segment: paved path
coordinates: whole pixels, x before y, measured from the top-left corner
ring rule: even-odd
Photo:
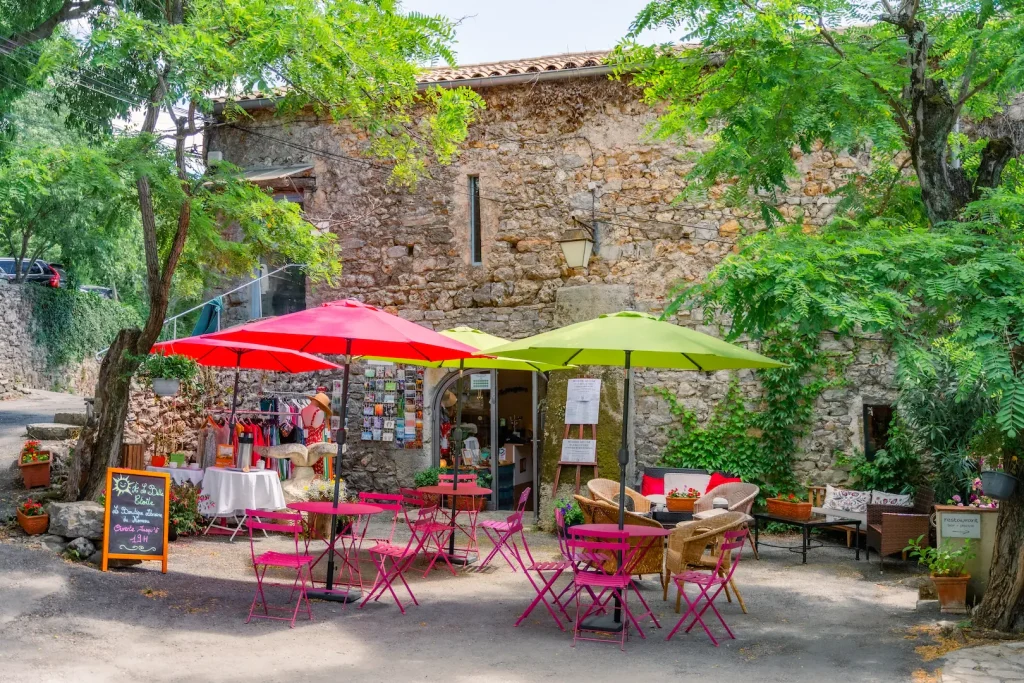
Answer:
[[[941,683],[1004,683],[1024,681],[1024,641],[966,648],[952,653],[945,658],[942,668]]]

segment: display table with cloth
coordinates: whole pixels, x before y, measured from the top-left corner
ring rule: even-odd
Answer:
[[[151,465],[146,467],[147,471],[157,472],[169,474],[171,479],[174,484],[181,484],[187,482],[197,486],[201,483],[204,478],[204,470],[200,469],[179,468],[159,467]]]
[[[246,508],[271,511],[285,508],[285,501],[279,476],[275,470],[254,470],[245,472],[215,467],[206,469],[202,484],[202,499],[200,505],[200,511],[203,515],[212,519],[204,534],[215,528],[231,532],[231,541],[244,528]],[[216,524],[218,518],[234,518],[238,523],[234,527]]]
[[[449,561],[455,560],[468,564],[476,558],[471,557],[478,554],[477,529],[478,507],[476,503],[477,498],[491,495],[492,490],[472,484],[460,483],[456,489],[450,484],[420,487],[416,491],[428,495],[451,498],[451,503],[438,508],[449,516],[452,529],[448,539],[448,549],[446,553]],[[459,531],[467,537],[467,546],[459,548],[455,544],[455,537]],[[470,504],[460,507],[456,501],[461,498],[469,498]],[[466,523],[458,523],[459,513],[464,513],[467,518]]]
[[[663,550],[664,540],[672,532],[658,525],[654,526],[625,524],[621,530],[628,535],[633,550],[627,561],[626,574],[633,577],[644,564],[644,557],[653,549]],[[572,526],[567,531],[574,536],[586,537],[588,531],[603,533],[621,531],[616,523],[586,523]],[[640,630],[639,620],[649,615],[657,628],[661,627],[655,615],[642,595],[634,579],[631,578],[630,585],[645,610],[642,614],[635,615],[634,624]],[[588,628],[617,632],[620,627],[617,613],[613,622],[599,618],[588,624]],[[599,627],[594,624],[599,620],[603,623]]]
[[[286,507],[306,514],[306,539],[305,544],[307,555],[310,543],[315,538],[321,540],[326,546],[322,553],[311,564],[310,571],[332,551],[342,563],[331,592],[349,596],[348,603],[359,598],[363,590],[359,554],[371,516],[383,512],[383,508],[374,505],[359,503],[340,503],[336,506],[330,501],[298,501],[289,503]],[[332,515],[347,518],[341,526],[332,544],[329,519]],[[324,535],[315,520],[316,516],[328,517],[328,527]],[[347,581],[343,580],[347,569]]]

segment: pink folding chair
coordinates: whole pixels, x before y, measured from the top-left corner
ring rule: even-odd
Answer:
[[[573,565],[576,607],[573,648],[578,640],[594,640],[600,642],[609,642],[607,638],[582,637],[580,633],[595,632],[604,632],[599,629],[585,626],[583,621],[592,614],[606,611],[607,601],[614,599],[622,612],[622,622],[620,632],[620,649],[624,650],[631,620],[636,625],[641,638],[646,638],[629,608],[627,600],[629,593],[630,577],[626,572],[632,558],[632,553],[627,532],[617,531],[587,531],[584,536],[573,536],[567,540],[567,546],[572,556],[589,557],[599,556],[621,558],[621,561],[592,562],[589,569]],[[580,597],[585,587],[592,596],[591,603],[584,612],[580,608]],[[594,596],[593,591],[600,591]]]
[[[445,496],[442,501],[442,511],[451,516],[452,533],[462,532],[468,538],[465,548],[457,548],[456,556],[469,560],[472,555],[478,552],[478,548],[476,531],[479,512],[477,508],[471,505],[466,509],[459,509],[457,499],[454,504],[456,510],[451,514],[453,505],[452,496]],[[460,474],[458,476],[458,484],[477,486],[477,474]],[[445,474],[439,474],[439,485],[453,485],[456,477],[452,472]],[[459,516],[469,518],[466,522],[459,522]]]
[[[302,516],[297,513],[271,512],[247,509],[245,513],[248,519],[247,524],[249,529],[251,557],[257,583],[257,589],[246,620],[248,624],[254,617],[288,621],[293,629],[297,615],[304,600],[309,620],[313,619],[311,608],[307,593],[307,580],[312,584],[311,566],[313,557],[299,552],[299,541],[302,530]],[[296,578],[290,588],[289,602],[297,590],[298,596],[294,608],[268,605],[264,589],[268,586],[288,587],[288,584],[264,582],[265,572],[271,567],[296,570]],[[272,531],[293,534],[295,553],[283,553],[272,550],[256,555],[253,534],[257,530],[265,532]],[[291,617],[274,616],[270,614],[271,610],[276,611],[291,611]],[[263,606],[263,614],[256,613],[257,605]],[[263,519],[278,520],[264,523]]]
[[[395,494],[364,492],[360,492],[358,496],[360,503],[371,505],[382,508],[388,514],[382,518],[390,523],[390,528],[386,536],[372,537],[369,541],[391,543],[399,517],[404,508],[404,496],[400,494]],[[378,520],[383,515],[377,515]]]
[[[720,545],[717,566],[709,573],[698,571],[688,571],[674,577],[678,590],[689,607],[665,640],[670,640],[686,619],[692,614],[694,619],[685,630],[687,634],[697,623],[701,625],[714,645],[718,648],[719,644],[702,618],[709,607],[718,618],[731,639],[736,638],[720,613],[714,605],[714,601],[729,583],[738,565],[748,531],[744,529],[724,532],[724,542]],[[692,602],[684,590],[684,584],[696,584],[701,588],[699,593]],[[722,572],[723,562],[731,554],[731,562],[727,573]],[[698,613],[697,609],[703,599],[704,604]],[[708,593],[714,587],[714,593]]]
[[[459,484],[466,484],[477,485],[477,474],[462,474],[461,472],[458,476],[458,480]],[[439,476],[439,485],[449,484],[453,484],[455,480],[455,476],[454,473],[441,473]]]
[[[504,521],[486,520],[479,525],[494,547],[484,560],[478,566],[480,570],[486,568],[495,555],[500,553],[514,573],[517,568],[506,552],[513,537],[517,532],[523,537],[523,529],[522,520],[531,489],[526,487],[521,496],[515,512]],[[525,537],[521,540],[525,546]]]
[[[561,630],[566,630],[548,599],[548,594],[568,623],[571,619],[565,608],[570,598],[563,600],[563,596],[576,585],[571,580],[558,595],[554,591],[554,584],[566,570],[571,570],[574,564],[568,557],[564,548],[565,540],[564,516],[560,509],[556,509],[555,514],[560,547],[564,558],[560,560],[536,562],[530,551],[524,533],[521,537],[523,552],[519,552],[517,543],[513,540],[510,550],[519,563],[537,595],[515,623],[516,628],[526,619],[537,605],[542,602]],[[532,573],[537,575],[538,581],[534,580]]]
[[[394,589],[395,579],[401,580],[414,605],[419,604],[404,576],[405,572],[412,564],[430,536],[422,531],[435,517],[437,510],[436,505],[417,509],[415,522],[406,512],[405,519],[410,531],[410,539],[404,547],[390,542],[380,542],[369,549],[370,556],[377,569],[377,577],[373,586],[360,605],[361,610],[372,598],[375,602],[383,595],[385,590],[389,591],[404,615],[405,609]]]
[[[404,488],[399,488],[403,498],[403,503],[406,508],[419,508],[427,506],[423,494],[415,489],[402,487]]]

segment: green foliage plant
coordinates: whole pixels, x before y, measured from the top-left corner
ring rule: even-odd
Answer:
[[[971,539],[965,539],[962,545],[955,546],[951,539],[945,539],[939,548],[929,547],[923,536],[910,541],[904,552],[908,552],[911,558],[917,559],[919,564],[927,567],[932,576],[947,577],[958,577],[963,575],[965,564],[976,556],[975,549]]]
[[[843,467],[848,467],[851,478],[851,487],[860,490],[874,490],[892,493],[913,494],[921,476],[921,467],[920,456],[901,422],[900,414],[898,412],[888,428],[887,448],[876,451],[870,461],[861,451],[852,457],[837,457],[837,464]]]
[[[428,486],[437,486],[439,483],[439,476],[442,471],[441,467],[433,466],[420,471],[416,472],[414,476],[414,484],[416,488]]]
[[[203,498],[198,488],[189,482],[184,482],[180,484],[172,484],[170,492],[169,511],[170,523],[176,531],[179,536],[197,535],[203,527],[203,519],[199,509]]]
[[[184,386],[190,386],[196,381],[199,375],[199,365],[195,360],[185,356],[175,354],[167,355],[156,353],[145,356],[140,367],[140,376],[148,382],[158,378],[167,379],[179,379]]]
[[[563,498],[556,499],[552,514],[552,528],[557,529],[557,525],[554,510],[561,510],[563,513],[563,519],[566,527],[584,523],[584,514],[574,498]]]
[[[134,309],[121,303],[67,288],[34,288],[28,290],[31,296],[33,321],[32,330],[35,342],[45,350],[48,368],[55,369],[70,364],[78,363],[109,345],[119,330],[125,327],[140,324],[141,319]]]

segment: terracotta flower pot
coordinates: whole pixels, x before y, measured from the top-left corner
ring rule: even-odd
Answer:
[[[787,500],[776,498],[769,498],[766,500],[768,513],[773,514],[790,519],[803,521],[811,519],[812,509],[812,505],[808,502],[792,502]]]
[[[24,485],[28,489],[36,487],[47,487],[50,483],[50,459],[42,462],[21,463],[19,460],[19,466]]]
[[[693,512],[696,498],[666,498],[666,506],[669,511],[674,512]]]
[[[16,514],[18,522],[27,535],[37,535],[45,533],[48,528],[49,518],[47,514],[32,516],[27,516],[17,509]]]
[[[964,574],[960,576],[942,576],[930,575],[937,593],[942,613],[967,614],[966,601],[966,594],[968,582],[970,578],[970,574]]]

